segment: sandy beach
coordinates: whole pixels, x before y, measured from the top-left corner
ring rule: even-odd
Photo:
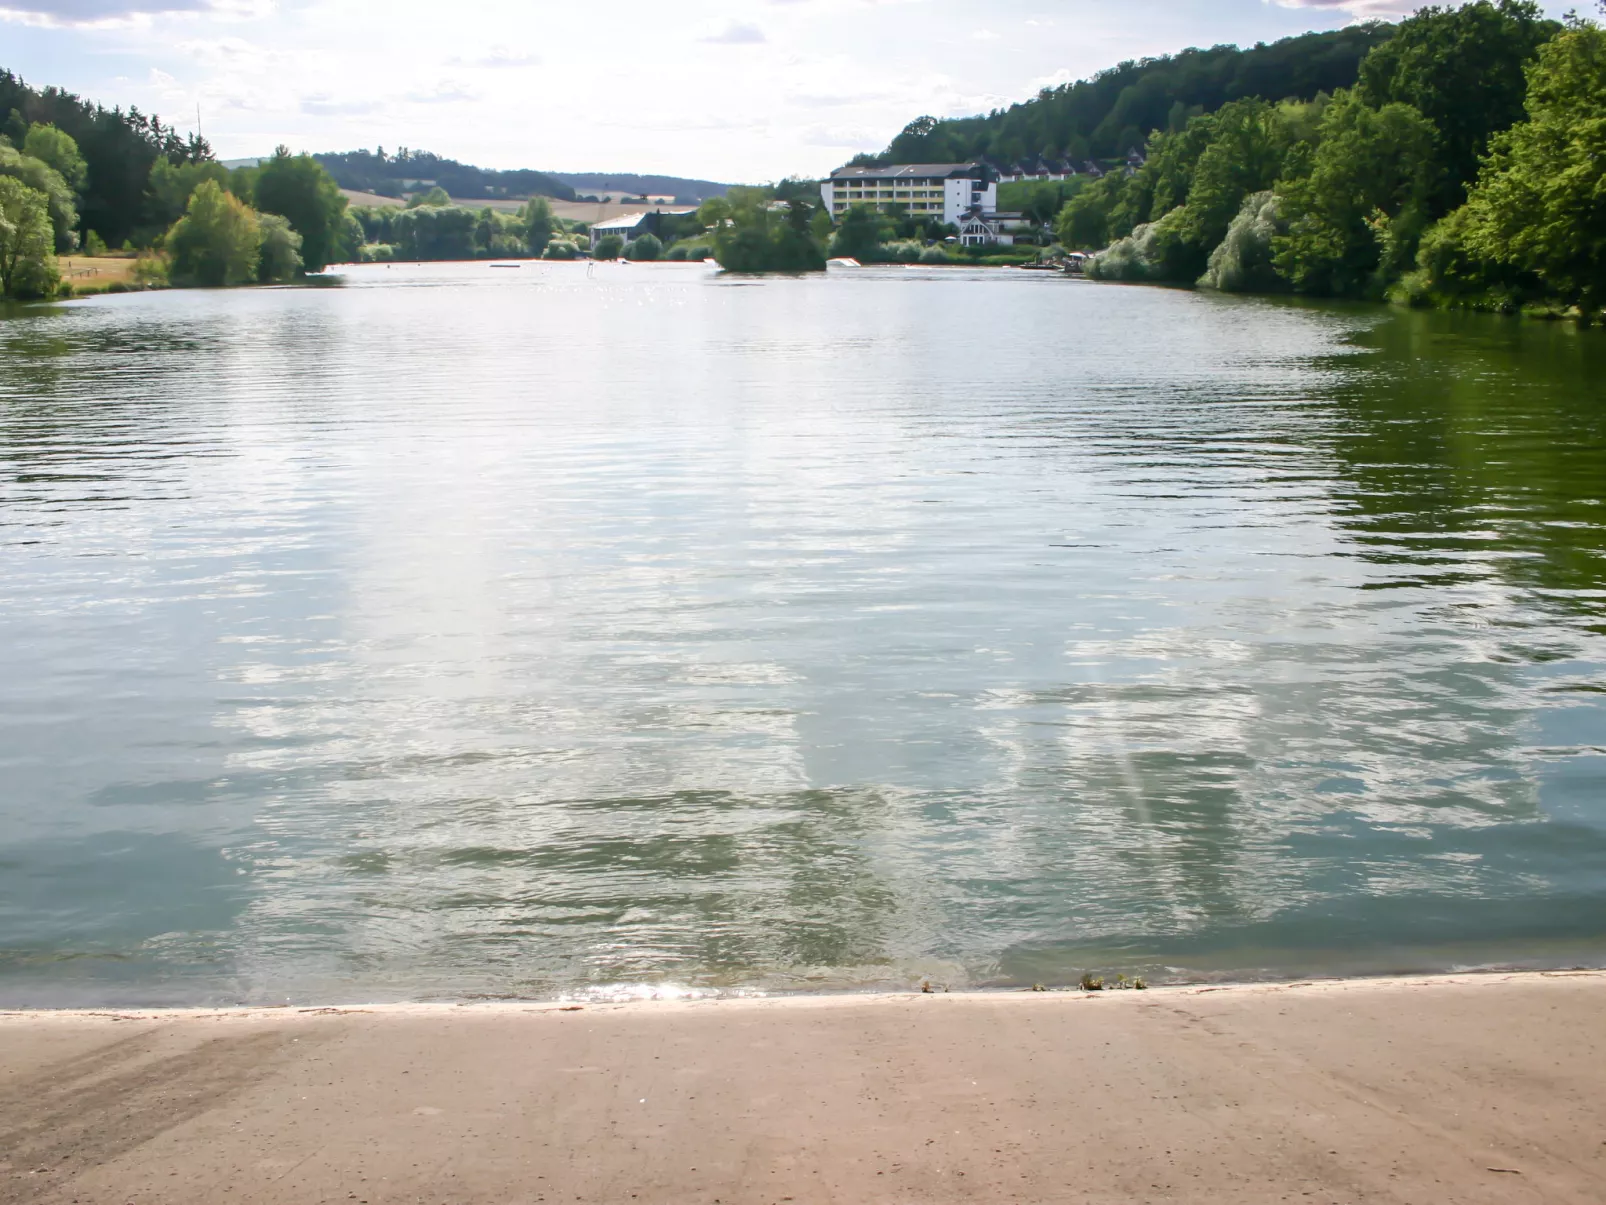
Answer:
[[[0,1016],[0,1201],[96,1205],[336,1202],[660,1202],[690,1203],[1050,1201],[1600,1202],[1606,1178],[1606,974],[1577,972],[1129,992],[863,996],[574,1005],[532,1004],[173,1012],[11,1013]]]

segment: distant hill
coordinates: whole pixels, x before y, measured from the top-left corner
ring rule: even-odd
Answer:
[[[575,189],[550,174],[531,170],[498,171],[467,165],[424,151],[402,149],[390,156],[381,148],[376,152],[364,151],[314,155],[343,189],[394,197],[423,188],[439,186],[456,199],[487,200],[543,196],[572,201]]]
[[[629,173],[550,173],[558,180],[569,186],[578,194],[627,193],[636,196],[672,196],[678,200],[698,202],[714,197],[725,195],[731,185],[709,181],[658,175],[645,175]]]
[[[1166,57],[1123,62],[1088,79],[1042,90],[1036,98],[976,117],[942,120],[926,117],[910,123],[882,156],[863,157],[902,163],[954,162],[986,157],[1010,163],[1041,155],[1076,160],[1117,158],[1143,145],[1153,129],[1179,129],[1192,114],[1214,111],[1231,100],[1254,96],[1273,101],[1291,98],[1305,99],[1356,83],[1361,59],[1394,32],[1394,26],[1373,22],[1324,33],[1312,33],[1244,50],[1230,45],[1188,50]]]

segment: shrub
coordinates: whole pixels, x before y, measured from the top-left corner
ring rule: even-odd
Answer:
[[[940,245],[935,244],[922,250],[919,257],[919,263],[929,265],[945,265],[952,262],[945,249]]]
[[[138,287],[145,289],[167,287],[170,275],[168,264],[164,257],[154,252],[148,252],[139,256],[136,260],[131,273],[131,278]]]
[[[1119,240],[1093,258],[1088,264],[1087,274],[1094,279],[1120,281],[1152,281],[1175,280],[1190,252],[1182,236],[1187,211],[1185,206],[1172,211],[1159,221],[1138,226],[1129,237]]]
[[[1463,206],[1430,228],[1422,238],[1415,270],[1406,275],[1390,293],[1392,299],[1407,304],[1517,312],[1526,301],[1538,299],[1544,291],[1535,273],[1490,260],[1477,247],[1476,215],[1471,207]]]
[[[624,249],[624,255],[627,260],[643,262],[657,261],[662,257],[663,247],[661,240],[647,232],[629,243]]]
[[[263,283],[281,283],[295,279],[303,270],[302,251],[303,237],[291,228],[289,220],[277,214],[263,214],[258,216],[261,233],[260,253],[257,279]]]
[[[391,262],[396,258],[394,245],[385,243],[369,243],[362,246],[359,253],[360,262],[366,263]]]
[[[601,237],[593,249],[593,256],[600,260],[613,260],[618,259],[624,247],[624,241],[622,236],[610,233]]]
[[[548,243],[543,254],[543,258],[551,260],[574,260],[580,256],[581,250],[575,242],[565,239],[555,239]]]
[[[1279,216],[1279,200],[1274,192],[1265,191],[1249,195],[1230,225],[1224,239],[1211,254],[1207,270],[1198,282],[1200,286],[1228,292],[1262,292],[1276,290],[1284,286],[1274,264],[1273,240],[1285,230]]]

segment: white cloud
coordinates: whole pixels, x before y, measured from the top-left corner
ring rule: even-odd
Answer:
[[[149,23],[153,18],[165,16],[214,16],[239,19],[263,16],[272,11],[272,0],[0,0],[0,19],[46,28],[106,29]]]
[[[749,45],[766,43],[768,39],[762,29],[753,24],[747,23],[731,22],[719,33],[707,36],[700,40],[706,43],[729,45]]]
[[[452,104],[480,99],[480,93],[458,82],[442,80],[431,88],[416,90],[404,94],[404,99],[415,104],[433,105]]]
[[[1358,19],[1395,19],[1409,15],[1424,6],[1421,0],[1274,0],[1278,7],[1290,9],[1309,9],[1346,12]],[[1452,7],[1457,6],[1457,0],[1449,0]]]
[[[300,108],[302,112],[315,117],[332,117],[361,115],[371,113],[380,107],[380,102],[373,99],[362,99],[358,98],[342,99],[334,97],[326,93],[318,93],[301,97]]]
[[[499,45],[484,54],[470,57],[458,56],[448,60],[450,65],[466,67],[492,69],[514,69],[532,67],[540,64],[540,57]]]

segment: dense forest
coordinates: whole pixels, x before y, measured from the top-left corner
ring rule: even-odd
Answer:
[[[318,154],[314,156],[343,188],[395,198],[436,185],[454,198],[480,200],[540,196],[568,200],[575,198],[575,189],[550,175],[532,170],[497,171],[466,165],[428,152],[402,148],[388,156],[383,147],[377,150]]]
[[[1193,283],[1230,291],[1278,291],[1505,310],[1573,310],[1590,321],[1606,302],[1606,31],[1574,16],[1564,24],[1547,20],[1531,0],[1478,0],[1459,8],[1426,8],[1402,23],[1362,61],[1355,85],[1311,98],[1242,98],[1150,135],[1142,167],[1086,182],[1059,212],[1055,228],[1066,247],[1101,248],[1088,270],[1101,279]]]
[[[34,89],[9,70],[0,69],[0,133],[13,153],[21,151],[33,126],[53,127],[72,139],[87,169],[74,203],[76,224],[113,246],[146,240],[165,229],[176,217],[166,214],[148,190],[152,168],[160,159],[176,165],[210,160],[213,154],[203,139],[183,136],[136,109],[108,109],[56,88]]]
[[[1180,129],[1190,117],[1217,110],[1230,101],[1249,97],[1310,99],[1355,84],[1362,60],[1392,35],[1392,26],[1371,22],[1328,33],[1313,33],[1243,50],[1233,46],[1186,50],[1171,56],[1123,63],[1085,80],[1041,91],[1037,98],[980,116],[942,121],[928,117],[911,122],[883,154],[862,159],[902,163],[967,161],[984,157],[1011,164],[1026,158],[1113,159],[1143,146],[1152,130]]]

